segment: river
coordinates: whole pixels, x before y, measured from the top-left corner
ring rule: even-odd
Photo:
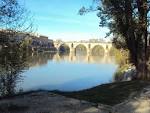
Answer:
[[[50,90],[71,91],[77,91],[90,88],[101,84],[109,83],[113,81],[113,76],[116,71],[118,66],[115,60],[115,56],[109,56],[108,54],[100,55],[87,55],[86,52],[80,52],[64,54],[57,53],[43,52],[37,52],[31,53],[25,52],[21,52],[16,49],[16,51],[10,51],[9,48],[7,52],[7,50],[3,51],[1,51],[0,64],[0,95],[11,95],[15,93],[16,92],[21,91],[40,90],[38,89],[46,90]]]
[[[113,79],[113,75],[117,69],[117,65],[113,56],[106,55],[102,56],[97,56],[77,55],[71,54],[65,55],[46,53],[40,53],[36,55],[32,54],[32,59],[29,64],[29,69],[25,71],[22,75],[23,75],[23,80],[17,84],[18,88],[21,88],[26,91],[27,90],[35,90],[39,89],[50,90],[73,91],[76,91],[85,89],[93,87],[102,84],[111,82]]]

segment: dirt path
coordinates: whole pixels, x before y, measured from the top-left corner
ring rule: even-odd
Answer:
[[[0,101],[0,113],[109,113],[109,109],[112,107],[101,105],[98,107],[97,108],[95,104],[84,101],[74,99],[70,98],[65,98],[67,97],[62,96],[47,92],[35,92],[33,93],[32,93],[20,96],[17,96],[10,99],[4,99]]]

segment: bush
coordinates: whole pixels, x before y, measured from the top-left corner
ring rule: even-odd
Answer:
[[[114,81],[122,81],[124,77],[125,72],[131,67],[131,64],[126,64],[121,67],[119,68],[118,69],[115,73],[114,76]]]

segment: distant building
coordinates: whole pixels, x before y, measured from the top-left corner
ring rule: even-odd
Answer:
[[[34,48],[39,49],[37,48],[44,49],[49,49],[54,48],[53,40],[47,38],[49,37],[45,36],[42,36],[44,35],[38,36],[32,34],[19,32],[15,32],[11,30],[0,30],[0,45],[4,45],[4,46],[8,44],[19,44],[24,41],[26,40],[30,40],[30,42],[28,46],[30,47],[28,48]]]
[[[49,49],[54,48],[54,45],[53,40],[49,39],[47,38],[49,37],[44,36],[34,37],[33,35],[31,45],[29,45],[33,48],[39,49],[37,48],[45,49]]]
[[[11,30],[0,30],[0,43],[6,44],[10,43],[8,44],[14,44],[22,42],[24,40],[29,38],[29,34],[20,32],[16,32]]]
[[[30,34],[22,33],[17,33],[13,39],[11,40],[14,41],[16,43],[20,43],[25,40],[27,39],[31,39],[31,38]]]
[[[0,33],[0,42],[3,46],[3,44],[9,44],[7,43],[12,41],[10,40],[12,36],[13,38],[14,34],[11,30],[2,30],[1,28]]]
[[[55,48],[54,45],[54,41],[52,39],[48,39],[48,48]]]
[[[41,35],[39,38],[43,40],[46,40],[47,42],[48,38],[49,37]]]

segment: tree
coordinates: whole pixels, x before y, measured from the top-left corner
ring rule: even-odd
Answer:
[[[0,64],[0,96],[10,96],[16,93],[16,89],[17,85],[23,78],[23,76],[21,76],[21,74],[24,70],[28,69],[27,59],[28,57],[27,58],[27,53],[25,52],[20,52],[20,51],[17,46],[16,48],[18,49],[13,48],[11,51],[9,48],[2,49],[4,50],[1,51]]]
[[[18,0],[0,0],[0,38],[1,43],[8,42],[9,42],[10,38],[17,37],[15,36],[19,34],[18,33],[26,32],[28,35],[28,33],[32,33],[34,30],[33,26],[33,22],[32,17],[29,11],[26,10],[23,6],[19,4]]]
[[[136,68],[137,72],[137,78],[142,79],[150,79],[150,70],[148,62],[149,62],[148,47],[147,42],[148,44],[148,31],[150,23],[150,0],[94,0],[95,2],[99,4],[96,8],[99,12],[98,15],[99,18],[100,16],[100,26],[104,26],[109,27],[110,31],[110,33],[108,33],[108,35],[112,33],[119,36],[120,37],[115,37],[117,42],[117,38],[120,38],[125,44],[123,45],[127,45],[124,48],[126,47],[129,51],[130,53],[130,62],[134,64]],[[89,12],[89,9],[83,8],[80,10],[80,14],[84,14],[85,12]],[[95,10],[94,8],[90,8],[91,10]]]
[[[21,31],[32,30],[30,29],[34,26],[32,26],[32,22],[31,20],[32,18],[29,11],[26,10],[25,7],[21,6],[18,1],[19,0],[0,0],[0,25],[1,29],[7,29],[15,31]]]

